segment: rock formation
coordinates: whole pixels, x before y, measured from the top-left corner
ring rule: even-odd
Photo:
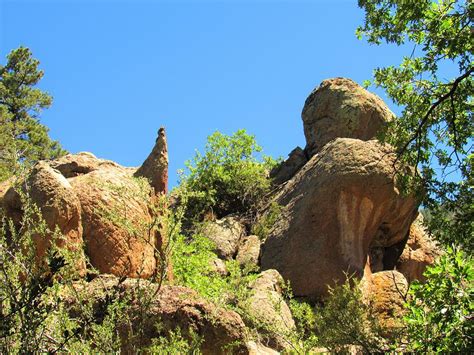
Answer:
[[[212,241],[215,245],[215,250],[218,256],[223,259],[230,259],[236,256],[240,239],[244,236],[245,232],[244,226],[234,217],[226,217],[219,220],[206,222],[202,229],[201,233]]]
[[[362,277],[367,263],[375,271],[393,269],[407,239],[409,228],[417,213],[417,201],[412,197],[402,195],[396,187],[395,169],[403,169],[395,164],[396,159],[392,148],[375,140],[370,140],[392,115],[382,101],[348,79],[332,79],[324,81],[307,99],[302,113],[307,141],[306,149],[312,157],[281,190],[274,199],[283,207],[282,214],[262,247],[261,263],[262,269],[277,269],[285,279],[290,280],[295,295],[316,299],[326,294],[327,286],[345,280],[347,273]]]
[[[156,194],[166,194],[168,191],[168,154],[165,130],[162,126],[158,132],[158,136],[154,148],[141,167],[140,166],[134,175],[138,177],[144,177],[148,179]]]
[[[132,168],[123,167],[113,162],[97,158],[91,153],[70,154],[50,162],[41,161],[36,164],[22,184],[31,201],[39,207],[43,218],[52,232],[57,227],[64,236],[61,242],[68,248],[81,249],[84,241],[86,253],[92,265],[101,273],[109,273],[120,276],[147,278],[155,274],[162,261],[163,255],[160,251],[163,244],[162,236],[149,227],[155,217],[150,205],[154,200],[150,193],[151,187],[155,194],[166,194],[167,184],[167,151],[164,130],[160,129],[156,145],[143,166],[136,171]],[[23,212],[22,202],[16,188],[10,187],[6,192],[2,202],[7,215],[19,228]],[[39,238],[35,240],[38,257],[43,257],[49,244],[49,238]],[[146,176],[151,183],[148,187],[133,177],[134,173],[138,176]],[[84,269],[84,258],[80,263]]]

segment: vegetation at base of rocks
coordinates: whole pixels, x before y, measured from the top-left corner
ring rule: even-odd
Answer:
[[[43,76],[43,71],[38,69],[39,61],[32,57],[31,51],[23,46],[11,51],[7,58],[7,63],[0,66],[0,182],[13,175],[18,168],[18,164],[29,164],[38,160],[55,158],[65,153],[57,141],[52,141],[48,135],[48,128],[39,122],[39,115],[43,109],[50,107],[53,98],[48,94],[35,87]]]
[[[472,117],[472,93],[474,89],[472,60],[474,47],[472,39],[474,4],[471,0],[442,0],[438,1],[418,0],[407,1],[391,0],[358,0],[359,5],[365,12],[365,22],[357,31],[358,38],[366,37],[369,43],[378,45],[384,42],[397,45],[408,44],[414,49],[407,54],[399,65],[376,69],[374,73],[374,84],[384,90],[394,103],[402,108],[402,115],[392,122],[384,140],[394,145],[398,150],[400,159],[412,166],[419,167],[420,173],[413,182],[407,174],[400,177],[406,187],[421,187],[425,207],[429,209],[432,216],[429,225],[430,232],[446,245],[454,242],[461,245],[472,253],[474,229],[472,202],[473,198],[472,181],[474,121]]]
[[[232,213],[238,213],[242,215],[247,215],[251,218],[262,204],[271,187],[271,182],[268,176],[270,170],[277,162],[266,155],[259,159],[258,154],[263,150],[257,143],[254,136],[247,134],[245,130],[239,130],[230,136],[217,132],[208,137],[204,155],[197,151],[194,158],[186,163],[188,174],[182,176],[179,191],[188,195],[185,215],[188,220],[195,221],[201,221],[209,216],[220,218]]]
[[[458,249],[448,248],[445,254],[440,258],[436,264],[428,268],[425,274],[428,280],[424,283],[415,282],[411,286],[409,292],[410,296],[407,305],[408,312],[405,318],[407,337],[408,341],[407,350],[416,352],[429,353],[441,353],[448,352],[469,353],[474,347],[474,325],[473,321],[474,311],[474,305],[472,301],[474,296],[474,264],[471,256]]]
[[[344,284],[335,286],[329,289],[329,295],[322,305],[317,307],[315,311],[315,331],[319,338],[321,345],[336,353],[345,352],[348,346],[356,346],[362,349],[363,353],[373,353],[382,352],[387,350],[387,343],[382,335],[383,329],[378,322],[370,303],[363,299],[362,292],[357,281],[349,278]]]

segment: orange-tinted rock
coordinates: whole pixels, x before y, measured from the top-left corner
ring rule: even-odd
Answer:
[[[380,325],[385,329],[385,335],[389,336],[393,334],[402,326],[401,319],[403,315],[405,299],[408,291],[408,282],[402,274],[396,271],[386,271],[378,272],[371,275],[363,282],[362,287],[364,296],[373,308],[374,313],[378,320]]]
[[[137,180],[132,177],[128,169],[113,164],[104,166],[87,174],[77,176],[69,179],[73,188],[79,199],[82,207],[82,216],[84,228],[84,238],[87,253],[93,266],[101,273],[109,273],[120,276],[148,278],[154,274],[156,267],[155,252],[156,242],[154,233],[149,230],[152,219],[149,209],[149,194]]]
[[[42,216],[49,230],[46,235],[35,235],[34,238],[38,258],[42,259],[46,256],[46,252],[51,243],[51,238],[56,228],[60,231],[64,237],[56,240],[57,245],[79,253],[79,258],[76,265],[79,272],[85,272],[85,261],[82,252],[83,232],[81,216],[81,205],[79,200],[66,178],[57,171],[52,168],[45,162],[39,162],[33,168],[23,186],[23,190],[29,197],[31,202],[39,207]],[[21,222],[23,211],[22,202],[20,196],[14,188],[10,188],[6,193],[4,201],[7,217],[11,217],[18,227]]]
[[[395,117],[382,100],[377,96],[369,92],[350,79],[342,78],[325,79],[307,98],[302,113],[302,117],[307,145],[306,150],[310,157],[321,150],[325,144],[337,138],[355,138],[363,140],[374,139],[379,130]]]
[[[283,206],[281,215],[263,245],[261,255],[261,269],[276,269],[290,282],[295,295],[316,299],[327,294],[327,285],[345,281],[347,272],[359,277],[363,276],[371,245],[382,246],[387,249],[394,245],[403,242],[407,235],[409,228],[417,213],[417,203],[414,198],[402,195],[395,186],[394,177],[394,166],[395,156],[389,146],[382,145],[376,141],[364,141],[356,139],[338,138],[329,144],[309,161],[283,188],[276,198],[277,202]]]

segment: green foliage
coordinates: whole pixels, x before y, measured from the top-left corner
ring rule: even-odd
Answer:
[[[231,213],[244,213],[256,210],[271,187],[268,177],[268,172],[274,164],[273,160],[267,157],[263,157],[263,161],[258,160],[257,155],[262,149],[257,143],[254,136],[248,134],[242,129],[229,136],[216,132],[208,137],[204,154],[197,152],[193,160],[185,163],[190,173],[182,178],[181,190],[186,192],[189,196],[186,214],[188,218],[199,221],[208,213],[219,218]]]
[[[424,187],[424,206],[431,210],[433,216],[430,231],[446,244],[454,241],[472,252],[474,231],[473,227],[472,152],[474,121],[472,117],[473,69],[472,62],[474,43],[472,39],[472,23],[474,15],[474,3],[469,0],[406,0],[359,0],[359,6],[365,10],[365,24],[356,30],[359,37],[366,36],[369,43],[378,44],[385,42],[398,45],[407,44],[414,46],[411,54],[404,57],[400,65],[375,69],[375,85],[384,89],[390,98],[403,109],[401,116],[392,123],[384,139],[396,147],[402,160],[413,166],[417,166],[422,173],[413,180],[407,175],[401,176],[401,183],[407,187]],[[456,170],[461,179],[451,176]],[[451,68],[457,73],[452,74]]]
[[[7,57],[7,62],[4,66],[0,65],[0,181],[4,180],[15,172],[18,163],[30,163],[42,159],[48,159],[58,157],[64,153],[59,144],[49,138],[47,128],[38,121],[40,112],[51,105],[52,99],[48,94],[35,87],[43,76],[43,71],[38,69],[39,61],[33,58],[30,50],[24,47],[20,47],[11,52]]]
[[[156,354],[170,355],[181,354],[201,354],[199,347],[201,341],[197,335],[193,334],[191,341],[184,339],[179,328],[175,331],[171,331],[166,337],[162,337],[153,339],[152,343],[147,349],[147,353]]]
[[[240,311],[243,302],[249,297],[250,293],[248,286],[251,281],[257,276],[249,272],[253,269],[242,269],[235,260],[225,262],[228,273],[228,276],[222,276],[217,273],[213,266],[213,260],[218,259],[214,251],[214,244],[207,238],[198,234],[188,238],[180,234],[173,242],[173,251],[172,255],[174,275],[176,283],[192,288],[202,296],[221,306],[229,307],[235,310]]]
[[[473,320],[474,308],[473,300],[474,292],[474,265],[471,257],[459,250],[449,248],[436,264],[427,268],[425,275],[427,279],[426,283],[413,283],[410,288],[410,296],[407,306],[408,313],[405,318],[407,326],[408,351],[427,353],[444,353],[448,352],[463,353],[470,353],[474,346],[473,338],[474,330]]]
[[[347,351],[347,345],[355,345],[361,347],[364,353],[376,353],[386,350],[386,345],[381,335],[383,331],[369,303],[365,302],[357,280],[348,280],[343,284],[330,289],[328,298],[324,301],[324,305],[320,307],[316,310],[316,333],[319,338],[322,345],[337,353]]]

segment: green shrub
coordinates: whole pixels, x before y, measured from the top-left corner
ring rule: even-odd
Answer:
[[[254,136],[247,134],[245,130],[239,130],[230,136],[217,132],[209,136],[207,142],[204,154],[197,152],[192,161],[186,162],[188,175],[182,177],[180,191],[188,195],[188,202],[185,216],[189,219],[199,221],[209,214],[219,218],[231,213],[246,213],[256,210],[261,204],[265,196],[269,192],[271,184],[267,174],[276,161],[268,157],[257,158],[262,149],[257,143]]]
[[[411,296],[407,304],[408,313],[406,315],[408,350],[425,353],[438,352],[470,353],[474,347],[473,341],[474,327],[473,323],[474,307],[473,299],[474,293],[474,268],[472,258],[460,250],[448,248],[446,253],[432,267],[428,267],[425,273],[427,279],[425,283],[414,282],[411,286],[409,292]]]
[[[364,302],[358,281],[349,278],[344,284],[330,288],[329,297],[325,300],[324,305],[317,308],[315,325],[316,333],[319,338],[322,345],[337,353],[346,352],[348,345],[354,345],[360,347],[364,353],[371,353],[382,352],[388,348],[381,336],[382,331],[372,310],[370,304]]]

